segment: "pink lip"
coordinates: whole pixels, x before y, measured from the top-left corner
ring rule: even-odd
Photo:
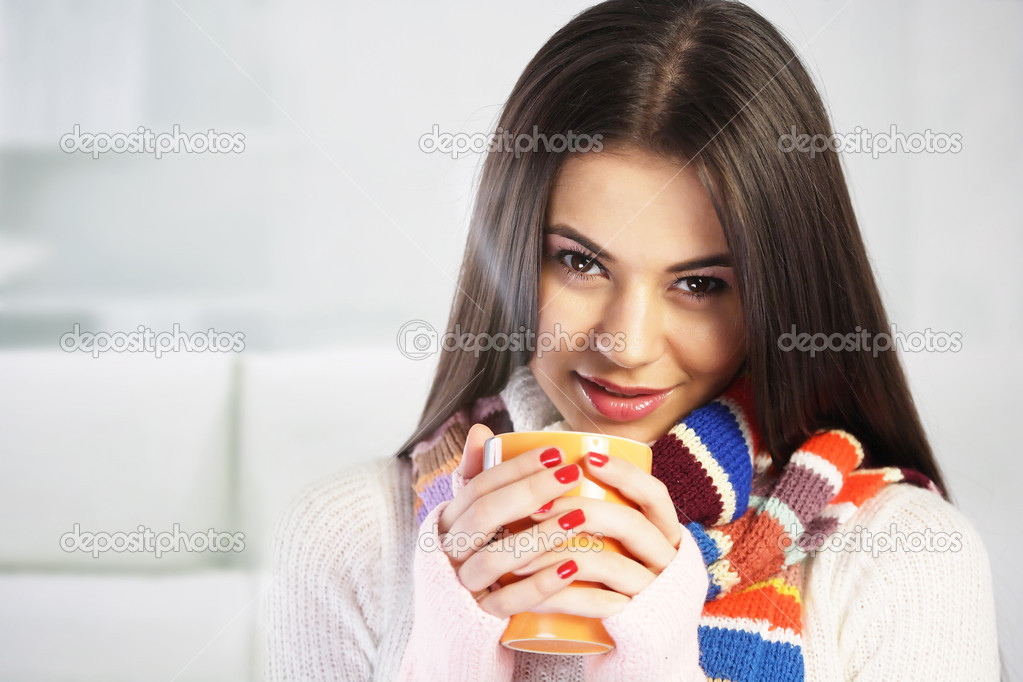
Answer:
[[[663,403],[673,389],[654,389],[643,387],[623,387],[601,379],[576,374],[582,390],[597,412],[609,419],[622,422],[636,420],[650,413]],[[624,395],[613,395],[607,391],[613,391]]]

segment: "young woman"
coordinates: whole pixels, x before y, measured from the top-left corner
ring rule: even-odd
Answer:
[[[581,14],[554,35],[527,66],[504,108],[498,128],[513,135],[545,135],[525,154],[509,143],[486,157],[449,327],[479,339],[519,333],[563,341],[553,350],[444,351],[418,428],[396,457],[328,482],[303,497],[280,525],[268,615],[268,672],[271,679],[674,680],[995,679],[999,671],[988,555],[973,527],[950,503],[894,350],[873,349],[867,341],[889,330],[836,153],[786,151],[780,137],[794,128],[811,136],[832,134],[819,94],[791,47],[767,21],[743,4],[721,0],[609,0]],[[654,448],[654,472],[597,456],[568,466],[557,448],[543,448],[483,471],[482,444],[494,432],[544,429],[601,432],[647,442]],[[579,656],[513,652],[498,643],[510,614],[545,610],[601,618],[617,646],[605,655]],[[584,531],[622,540],[631,557],[606,552],[514,551],[484,542],[523,517],[533,519],[535,532]],[[619,489],[638,509],[563,495],[584,475]],[[841,334],[849,343],[804,353],[785,334]],[[440,543],[455,536],[484,539],[466,550]],[[563,343],[604,334],[621,343]],[[496,579],[512,570],[525,578],[503,588]],[[741,453],[721,445],[730,431]],[[604,587],[571,587],[578,580]]]

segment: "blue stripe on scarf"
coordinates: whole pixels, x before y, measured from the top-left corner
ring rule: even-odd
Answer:
[[[739,518],[745,513],[748,507],[748,498],[752,485],[753,469],[748,448],[737,419],[729,409],[720,402],[714,401],[692,412],[683,422],[695,432],[717,462],[727,474],[736,498],[736,510],[729,522]]]
[[[707,676],[711,679],[741,680],[745,682],[803,682],[805,675],[801,647],[787,643],[766,641],[757,633],[714,627],[700,626],[698,633],[700,649],[700,665]]]
[[[720,549],[713,539],[709,537],[702,525],[696,522],[691,522],[684,525],[690,532],[696,542],[701,554],[705,565],[709,566],[721,557]],[[714,581],[712,576],[710,576],[709,586],[705,601],[710,601],[718,596],[721,592],[721,588]]]

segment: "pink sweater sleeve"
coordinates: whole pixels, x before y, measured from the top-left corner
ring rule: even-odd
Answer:
[[[633,597],[619,613],[604,619],[603,624],[616,643],[616,647],[606,654],[585,657],[585,679],[589,681],[636,680],[703,682],[707,680],[699,664],[698,626],[709,582],[706,566],[696,542],[684,525],[680,524],[683,536],[677,554],[664,570],[645,588]]]
[[[484,611],[460,581],[447,556],[440,547],[437,525],[440,513],[451,502],[445,501],[437,505],[425,518],[420,528],[414,560],[414,619],[411,635],[401,663],[399,680],[446,680],[463,679],[504,681],[512,679],[514,667],[514,652],[502,646],[498,640],[509,622]]]

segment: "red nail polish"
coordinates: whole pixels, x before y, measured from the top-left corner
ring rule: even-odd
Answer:
[[[549,512],[554,504],[554,499],[544,505],[540,508],[533,513],[535,514],[543,514]]]
[[[555,472],[555,476],[560,483],[567,483],[575,481],[579,478],[579,469],[580,468],[573,464],[561,468]]]
[[[600,467],[604,466],[608,461],[609,459],[607,455],[597,453],[593,452],[589,452],[588,457],[589,461],[595,466]]]
[[[578,566],[574,560],[569,560],[557,567],[557,572],[560,578],[564,579],[568,578],[577,572]]]
[[[559,526],[567,531],[580,525],[586,520],[583,511],[580,509],[576,509],[564,515],[558,519]]]
[[[543,465],[548,468],[552,468],[561,463],[562,459],[561,454],[557,448],[548,448],[541,453],[540,460]]]

